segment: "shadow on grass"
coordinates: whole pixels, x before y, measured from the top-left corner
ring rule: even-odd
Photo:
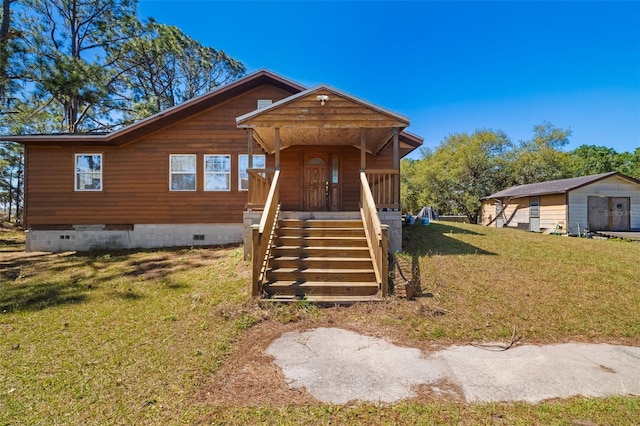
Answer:
[[[87,293],[86,288],[82,288],[72,283],[58,284],[45,282],[45,283],[25,285],[13,283],[2,283],[0,289],[0,312],[9,312],[21,310],[35,311],[55,306],[66,304],[72,304],[84,302],[87,298]]]
[[[410,260],[406,258],[402,260],[394,257],[392,264],[405,283],[407,299],[417,296],[431,297],[431,293],[423,293],[421,286],[422,281],[421,277],[420,258],[427,256],[440,255],[497,255],[470,244],[456,239],[455,235],[485,236],[481,229],[475,231],[445,224],[432,222],[429,226],[411,225],[403,226],[403,253],[410,256]],[[392,270],[390,276],[392,280],[397,281],[396,271]]]
[[[81,303],[87,301],[90,292],[99,288],[101,284],[129,277],[132,281],[131,287],[125,291],[109,293],[112,297],[133,301],[146,297],[135,289],[136,281],[160,283],[163,288],[175,290],[182,289],[189,285],[173,281],[170,275],[177,272],[209,265],[224,255],[216,250],[200,249],[196,252],[183,248],[157,250],[122,250],[110,252],[58,253],[42,253],[10,255],[0,258],[0,312],[20,311],[25,310],[34,311],[65,304]],[[184,259],[180,258],[184,254]]]
[[[496,253],[489,252],[470,244],[455,238],[455,235],[463,235],[484,236],[480,228],[478,232],[441,223],[432,223],[428,226],[405,226],[403,229],[403,252],[407,253],[413,256],[450,255],[496,255]]]

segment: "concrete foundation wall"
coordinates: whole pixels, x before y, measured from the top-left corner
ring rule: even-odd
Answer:
[[[46,251],[51,252],[103,250],[192,246],[206,246],[239,243],[243,241],[243,224],[189,224],[177,225],[155,224],[134,225],[133,230],[104,230],[104,225],[77,226],[74,230],[30,230],[26,231],[26,251]]]
[[[26,230],[26,251],[45,251],[52,252],[106,250],[192,246],[205,246],[244,243],[244,253],[246,258],[251,258],[251,226],[260,222],[261,212],[244,212],[242,224],[188,224],[178,225],[156,224],[135,224],[132,230],[105,230],[103,225],[89,225],[77,226],[72,230]],[[389,250],[393,252],[402,250],[402,221],[400,212],[379,212],[379,217],[382,223],[388,226]],[[325,219],[360,219],[360,214],[356,212],[282,212],[281,218],[291,217]]]
[[[388,225],[389,251],[394,253],[402,250],[402,217],[399,211],[378,212],[379,218],[382,224]]]

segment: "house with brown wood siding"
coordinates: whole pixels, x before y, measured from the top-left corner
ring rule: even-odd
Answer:
[[[206,246],[244,242],[246,256],[254,258],[253,293],[289,297],[314,294],[340,298],[379,296],[385,293],[386,252],[401,249],[401,217],[399,199],[399,160],[422,144],[422,139],[406,131],[410,119],[327,85],[308,88],[264,69],[206,94],[111,133],[3,136],[25,146],[25,221],[28,251],[49,251]],[[364,287],[371,281],[377,284],[376,292]]]

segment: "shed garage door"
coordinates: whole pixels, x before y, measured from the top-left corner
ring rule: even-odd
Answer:
[[[630,231],[630,197],[609,197],[610,207],[610,221],[611,231]]]
[[[588,199],[588,226],[591,231],[630,231],[630,197],[602,197],[590,196]]]

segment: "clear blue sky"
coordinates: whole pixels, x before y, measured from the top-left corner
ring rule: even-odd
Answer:
[[[178,26],[182,31],[204,44],[221,50],[244,63],[248,72],[266,68],[309,87],[325,83],[411,118],[410,131],[424,137],[426,146],[435,147],[449,134],[484,128],[504,131],[514,142],[531,138],[533,125],[547,121],[573,132],[568,150],[583,144],[609,146],[620,152],[631,151],[640,146],[640,1],[613,2],[575,1],[546,2],[494,1],[406,1],[232,1],[139,0],[140,18],[153,17],[162,23]]]

